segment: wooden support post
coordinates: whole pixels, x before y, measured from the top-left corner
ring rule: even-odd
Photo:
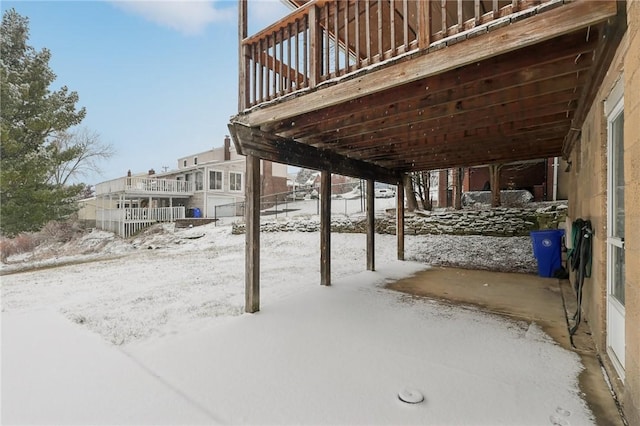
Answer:
[[[455,210],[462,210],[462,192],[463,182],[464,168],[453,168],[454,190],[453,205]]]
[[[321,285],[327,286],[331,285],[331,210],[331,173],[328,171],[321,171],[320,198],[320,242],[321,246],[320,250],[321,272]]]
[[[367,236],[366,240],[367,248],[366,250],[367,254],[367,270],[374,271],[375,269],[375,241],[374,237],[375,231],[375,212],[374,179],[367,179],[366,186],[366,206],[367,210],[366,214],[367,220]]]
[[[492,192],[491,203],[492,207],[501,207],[500,177],[500,172],[503,165],[501,164],[490,164],[489,167],[490,183],[490,187]]]
[[[252,313],[259,311],[260,305],[260,290],[259,286],[260,272],[260,160],[257,156],[247,155],[246,160],[245,215],[246,228],[245,267],[245,312]]]
[[[397,199],[396,214],[396,225],[397,247],[397,260],[404,260],[404,186],[402,182],[399,182],[397,186],[396,195]]]

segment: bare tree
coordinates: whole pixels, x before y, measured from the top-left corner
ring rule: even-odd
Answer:
[[[412,212],[417,209],[417,201],[415,195],[413,180],[412,174],[403,174],[403,180],[405,191],[405,195],[407,202],[407,211]]]
[[[430,196],[430,184],[431,186],[430,171],[421,171],[419,172],[413,172],[412,175],[415,185],[417,189],[417,194],[420,199],[420,203],[423,210],[432,210],[432,202]]]
[[[76,178],[90,174],[91,173],[100,173],[99,162],[110,158],[114,155],[115,151],[112,145],[101,142],[99,135],[95,132],[83,127],[73,132],[66,131],[56,134],[48,147],[51,161],[51,172],[49,180],[50,184],[64,186]]]

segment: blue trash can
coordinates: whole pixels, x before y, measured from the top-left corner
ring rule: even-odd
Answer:
[[[201,218],[201,210],[198,208],[194,208],[193,211],[193,217],[196,218]]]
[[[562,238],[564,234],[564,230],[560,229],[552,229],[550,230],[530,231],[533,247],[533,252],[538,264],[538,275],[542,277],[553,277],[554,272],[562,266],[561,252]]]

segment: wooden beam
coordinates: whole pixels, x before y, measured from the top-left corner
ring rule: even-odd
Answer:
[[[251,128],[236,122],[228,125],[232,137],[239,153],[245,155],[254,155],[260,158],[280,163],[319,170],[325,170],[332,173],[348,176],[375,180],[395,185],[401,178],[399,173],[378,166],[372,163],[356,160],[325,149],[320,149],[297,142],[292,139],[282,138],[276,135],[268,134],[255,128]]]
[[[567,135],[563,143],[562,154],[563,158],[568,159],[575,144],[580,135],[582,126],[587,115],[591,108],[596,95],[601,84],[617,51],[617,48],[627,28],[626,1],[617,1],[618,12],[617,17],[606,24],[597,49],[595,53],[597,65],[592,70],[589,76],[589,84],[583,89],[577,111],[573,118],[570,132]]]
[[[396,199],[397,203],[396,208],[396,226],[397,248],[397,260],[404,260],[404,238],[405,234],[404,225],[404,186],[402,182],[397,184],[396,193]]]
[[[366,249],[367,257],[367,270],[371,271],[375,271],[375,199],[374,186],[375,182],[371,179],[367,179],[366,184],[366,201],[367,233],[366,243],[367,247]]]
[[[321,285],[327,286],[331,286],[331,173],[327,171],[321,171],[320,196],[320,239]]]
[[[245,255],[245,312],[252,313],[259,311],[260,307],[260,160],[258,157],[249,155],[246,159],[245,213],[246,231],[245,236],[246,240]]]
[[[549,69],[541,78],[510,85],[502,86],[500,81],[461,85],[456,89],[452,89],[447,93],[439,93],[411,102],[402,101],[394,103],[387,103],[386,107],[368,107],[362,113],[339,119],[332,119],[326,123],[320,122],[316,119],[314,124],[306,128],[293,128],[281,133],[283,136],[301,139],[308,135],[304,142],[315,143],[335,139],[336,129],[340,129],[341,140],[344,141],[344,135],[354,136],[365,135],[375,129],[405,128],[409,125],[420,125],[426,127],[432,127],[428,120],[443,118],[451,118],[463,114],[470,114],[492,107],[497,107],[518,100],[523,100],[582,87],[587,81],[585,70],[589,69],[587,64],[581,67],[568,67],[567,71]]]
[[[616,3],[612,0],[595,2],[583,1],[576,1],[557,8],[551,13],[543,13],[465,41],[416,58],[408,61],[397,63],[392,62],[386,72],[370,72],[297,98],[292,98],[267,108],[254,110],[245,115],[238,116],[236,120],[251,126],[274,122],[315,110],[344,103],[357,98],[451,70],[554,38],[603,21],[616,14]]]
[[[526,136],[507,140],[500,140],[494,137],[479,141],[475,149],[471,149],[463,143],[431,149],[421,149],[413,148],[409,149],[412,153],[412,157],[394,157],[378,162],[384,166],[402,171],[413,171],[437,169],[447,167],[462,167],[493,163],[494,162],[507,162],[519,160],[553,157],[559,155],[562,145],[563,133],[553,132],[547,133],[538,133],[533,137]]]
[[[379,149],[381,147],[389,148],[396,145],[396,141],[402,141],[402,138],[410,140],[412,145],[424,146],[425,144],[437,145],[439,141],[456,141],[456,136],[459,136],[469,142],[495,135],[497,139],[510,136],[523,134],[543,129],[539,127],[546,126],[546,129],[552,128],[565,128],[568,130],[572,115],[570,110],[560,111],[554,114],[534,118],[524,117],[522,120],[492,124],[492,119],[488,119],[486,125],[479,118],[474,124],[467,128],[463,127],[464,125],[457,127],[444,120],[441,123],[433,123],[431,125],[408,125],[403,128],[379,131],[371,135],[363,135],[355,138],[351,138],[341,141],[339,148],[349,153],[353,158],[359,158],[360,155],[355,153],[361,150]],[[398,147],[407,147],[407,143],[397,142]],[[513,114],[520,114],[520,112],[513,112]],[[474,138],[474,134],[479,136]]]
[[[550,68],[565,67],[564,73],[576,73],[592,66],[591,55],[597,44],[594,38],[586,40],[586,30],[582,30],[537,45],[525,53],[518,50],[459,68],[453,71],[418,80],[403,86],[359,98],[344,104],[325,108],[320,113],[325,117],[331,117],[326,123],[318,120],[318,111],[314,110],[309,113],[261,126],[264,131],[276,131],[283,136],[315,134],[331,129],[344,129],[349,126],[361,124],[371,127],[370,120],[415,112],[417,106],[426,108],[449,101],[467,98],[478,94],[478,89],[488,94],[496,90],[514,87],[548,78]],[[359,113],[362,109],[366,111],[367,121],[363,123]]]

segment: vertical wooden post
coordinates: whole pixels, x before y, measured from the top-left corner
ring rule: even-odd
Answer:
[[[394,0],[389,0],[390,18],[389,16],[390,24],[390,43],[391,55],[395,57],[396,51],[396,46],[395,41],[396,43],[395,37],[396,39],[395,30],[395,9]]]
[[[367,236],[366,240],[367,248],[367,270],[374,271],[375,269],[375,241],[374,237],[375,231],[375,212],[374,179],[367,179],[366,186],[366,206],[367,210],[366,214],[367,220]]]
[[[447,0],[441,0],[441,6],[440,4],[441,14],[441,23],[440,23],[442,34],[446,35],[448,34],[447,27]]]
[[[383,31],[383,13],[382,0],[378,0],[377,5],[378,39],[378,53],[379,57],[378,61],[382,61],[384,58]]]
[[[454,181],[454,194],[453,203],[454,209],[458,210],[462,209],[462,195],[463,181],[464,169],[459,167],[454,169],[453,177]]]
[[[321,246],[320,250],[321,272],[321,285],[331,286],[331,227],[331,172],[322,170],[321,174],[320,193],[320,240]]]
[[[250,80],[247,78],[250,72],[249,68],[250,64],[248,60],[246,50],[243,41],[248,36],[248,17],[247,0],[239,0],[238,9],[239,62],[239,76],[238,111],[242,111],[249,105]]]
[[[431,1],[417,1],[418,11],[418,45],[420,49],[426,49],[430,45],[431,39]]]
[[[396,225],[397,247],[397,260],[404,260],[404,185],[401,181],[397,184],[396,197],[397,195],[396,216]]]
[[[249,154],[246,158],[245,216],[246,228],[245,267],[245,312],[252,313],[259,311],[260,305],[260,290],[259,286],[260,272],[260,158]]]
[[[320,81],[322,62],[322,33],[320,25],[320,14],[317,5],[312,5],[309,10],[309,19],[308,23],[309,29],[309,87],[315,87]]]
[[[492,193],[492,207],[501,207],[500,184],[500,172],[503,165],[501,164],[489,164],[490,185]]]
[[[354,16],[354,27],[355,44],[354,42],[355,50],[355,65],[356,69],[360,69],[360,63],[361,59],[360,54],[360,8],[359,10],[360,2],[356,0],[354,7],[355,7]]]

